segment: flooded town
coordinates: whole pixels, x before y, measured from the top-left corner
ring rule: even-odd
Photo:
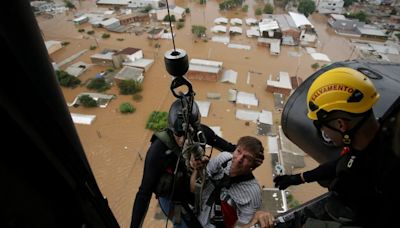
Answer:
[[[265,161],[253,172],[263,191],[263,208],[277,214],[316,197],[328,191],[317,183],[309,183],[290,187],[285,191],[280,191],[274,187],[274,175],[297,173],[317,167],[318,163],[286,138],[281,128],[281,114],[287,99],[303,81],[322,68],[336,62],[358,59],[395,63],[400,63],[399,49],[400,27],[400,8],[397,1],[388,0],[362,1],[323,0],[313,1],[315,7],[311,10],[299,8],[302,1],[266,0],[246,0],[238,2],[217,0],[86,0],[54,1],[30,1],[63,95],[96,181],[121,228],[130,227],[133,204],[142,179],[145,158],[154,129],[149,129],[148,121],[153,112],[167,112],[175,99],[170,89],[173,78],[167,71],[164,60],[167,52],[176,49],[185,51],[188,57],[189,67],[185,76],[190,82],[195,93],[194,99],[200,109],[201,122],[209,126],[220,136],[230,142],[235,143],[242,136],[254,136],[263,143],[265,150]],[[159,227],[165,225],[166,220],[154,195],[142,227]],[[102,82],[99,88],[94,82]],[[128,89],[122,85],[134,85]]]

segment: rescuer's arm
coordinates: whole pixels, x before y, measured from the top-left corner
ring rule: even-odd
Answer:
[[[316,168],[312,170],[304,172],[299,174],[289,175],[276,176],[273,181],[275,182],[275,187],[280,188],[278,189],[283,190],[292,185],[298,185],[307,182],[311,182],[318,181],[327,180],[335,178],[336,174],[336,165],[338,160],[334,160],[334,161],[327,162],[320,165]]]

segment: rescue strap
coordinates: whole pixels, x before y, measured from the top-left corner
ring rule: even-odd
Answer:
[[[182,149],[177,145],[175,141],[172,140],[173,137],[167,129],[157,132],[155,132],[154,135],[162,142],[178,157],[182,154],[181,153]]]

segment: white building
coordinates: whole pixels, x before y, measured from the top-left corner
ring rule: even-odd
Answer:
[[[115,76],[114,78],[116,79],[117,83],[120,83],[121,81],[128,80],[132,80],[136,81],[140,83],[142,82],[144,78],[143,74],[144,70],[142,69],[137,68],[128,66],[124,66]]]
[[[185,16],[185,12],[186,12],[184,8],[177,6],[171,7],[171,5],[169,10],[171,17],[172,15],[174,16],[176,21],[180,21],[179,20],[184,18]],[[168,14],[168,9],[166,8],[162,8],[164,9],[160,9],[152,10],[148,13],[150,13],[150,17],[155,18],[159,21],[162,21]]]
[[[245,19],[246,25],[252,26],[255,25],[259,24],[258,23],[257,19],[253,18],[247,18]]]
[[[66,68],[65,71],[69,74],[73,76],[77,77],[84,73],[90,66],[91,65],[84,63],[86,62],[79,61]]]
[[[120,26],[120,21],[118,19],[114,18],[110,18],[101,22],[100,23],[101,26],[107,29],[112,29]]]
[[[83,15],[77,18],[73,19],[74,24],[79,25],[85,23],[89,21],[89,17],[85,15]]]
[[[49,55],[61,49],[62,47],[62,42],[60,41],[48,40],[50,41],[45,41],[45,45]]]
[[[189,63],[189,68],[186,76],[190,79],[197,80],[214,81],[215,83],[218,79],[219,73],[221,72],[222,68],[223,62],[209,60],[199,59],[191,59]]]
[[[118,55],[123,55],[124,60],[128,62],[130,61],[133,62],[139,59],[142,59],[143,57],[143,51],[140,49],[129,47],[130,48],[126,48],[115,54]]]
[[[317,11],[321,14],[331,14],[329,13],[341,14],[343,13],[343,9],[344,1],[342,0],[316,0],[316,7]]]
[[[268,92],[285,94],[285,95],[289,95],[292,89],[292,86],[289,74],[286,72],[279,72],[279,75],[277,80],[272,80],[272,76],[270,75],[269,79],[267,81],[267,87],[266,89]]]
[[[98,5],[111,5],[126,6],[132,1],[130,0],[97,0],[96,3]]]
[[[279,26],[277,21],[273,19],[268,18],[264,18],[259,24],[259,30],[262,36],[265,37],[274,37],[274,32],[278,30],[279,30]]]
[[[224,17],[218,17],[220,18],[216,18],[214,21],[215,24],[228,24],[228,19]]]
[[[232,18],[231,20],[230,18],[230,23],[233,25],[242,25],[243,23],[241,19],[237,18]]]
[[[141,8],[145,7],[149,5],[154,9],[158,9],[160,6],[160,0],[136,0],[134,1],[130,1],[130,3],[128,5],[129,8]]]
[[[212,32],[217,33],[226,33],[227,31],[227,27],[222,25],[215,25],[217,26],[213,26],[211,29]]]
[[[231,26],[229,29],[229,33],[232,34],[242,34],[242,28],[237,26]]]
[[[300,44],[304,46],[312,46],[316,44],[317,38],[317,34],[313,26],[310,21],[306,18],[304,14],[295,13],[293,12],[289,12],[289,14],[292,18],[297,28],[299,28],[301,32],[300,33]]]

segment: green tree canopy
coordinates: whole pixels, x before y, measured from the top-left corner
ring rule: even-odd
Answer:
[[[223,2],[219,4],[220,11],[221,10],[231,9],[237,7],[242,6],[242,5],[244,1],[245,0],[224,0]]]
[[[299,6],[298,7],[298,11],[303,14],[307,17],[315,11],[316,7],[315,2],[312,0],[300,0]]]
[[[274,10],[273,6],[269,3],[268,3],[264,6],[263,11],[265,14],[273,14]]]
[[[72,2],[68,0],[64,0],[65,6],[66,8],[71,9],[76,9],[76,7]]]
[[[78,98],[80,99],[78,99],[81,104],[85,107],[96,107],[97,105],[97,103],[91,96],[87,95],[83,95]]]
[[[176,21],[175,15],[170,15],[172,16],[166,15],[163,20],[163,21],[168,22],[170,17],[171,19],[171,21],[174,22]]]
[[[355,0],[344,0],[344,7],[347,7],[351,5],[355,2],[357,1]]]
[[[102,36],[103,39],[106,39],[110,37],[110,34],[108,33],[103,33]]]
[[[192,34],[193,34],[197,37],[199,38],[203,36],[204,34],[205,36],[206,28],[207,27],[197,25],[193,25],[192,28]]]
[[[357,19],[362,22],[366,22],[367,20],[367,16],[365,12],[361,11],[358,12],[354,13],[351,13],[346,16],[349,18],[353,18]]]
[[[153,9],[153,7],[149,4],[143,8],[142,12],[147,13]]]
[[[150,116],[147,122],[146,127],[148,129],[155,131],[159,131],[166,128],[167,126],[167,119],[168,113],[166,112],[153,111]]]
[[[184,22],[177,22],[177,28],[178,30],[184,27]]]
[[[91,80],[87,86],[88,89],[96,90],[98,92],[102,92],[107,90],[110,89],[110,85],[105,81],[104,77],[99,77],[101,78],[95,78]]]
[[[124,80],[118,84],[120,91],[121,94],[125,95],[138,93],[138,92],[142,91],[142,87],[141,83],[134,80]]]
[[[136,108],[132,107],[134,106],[132,105],[128,102],[125,102],[123,103],[119,106],[120,112],[124,114],[127,113],[132,113],[136,111]]]
[[[71,87],[71,88],[75,87],[81,83],[81,82],[78,78],[74,76],[69,74],[66,72],[62,70],[58,70],[54,73],[56,73],[57,80],[58,80],[61,86],[67,87]]]
[[[311,69],[312,68],[315,70],[319,68],[319,63],[315,63],[311,65]]]

